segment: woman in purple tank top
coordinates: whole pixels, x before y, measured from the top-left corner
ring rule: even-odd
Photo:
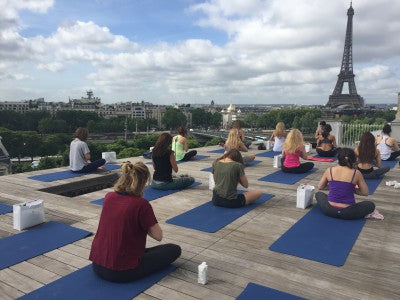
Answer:
[[[375,211],[375,204],[370,201],[355,202],[354,192],[355,193],[362,196],[368,196],[368,188],[362,175],[357,169],[354,169],[356,162],[356,157],[354,151],[348,148],[343,148],[338,151],[338,166],[332,167],[325,171],[318,185],[319,190],[329,189],[329,193],[328,195],[322,192],[317,192],[315,196],[322,212],[328,216],[343,219],[356,219],[363,218]]]

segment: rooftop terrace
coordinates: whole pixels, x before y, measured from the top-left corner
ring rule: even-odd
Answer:
[[[256,180],[275,171],[272,167],[272,158],[257,157],[262,163],[245,169],[251,186],[276,196],[215,233],[207,233],[166,224],[166,220],[209,201],[212,193],[208,188],[208,173],[200,170],[209,166],[218,155],[206,152],[218,147],[198,148],[199,154],[211,156],[202,160],[180,164],[180,173],[193,175],[202,185],[151,201],[152,206],[164,232],[164,242],[178,243],[183,249],[182,255],[176,262],[178,269],[139,295],[136,299],[235,299],[250,281],[299,296],[312,299],[400,299],[400,191],[384,185],[386,180],[399,180],[400,170],[398,165],[388,173],[373,195],[366,197],[376,203],[377,207],[385,217],[384,221],[367,220],[343,267],[337,267],[271,251],[267,248],[304,215],[309,211],[295,208],[297,184],[289,185],[264,182]],[[31,175],[57,171],[53,169],[0,177],[0,203],[13,204],[39,198],[45,200],[46,220],[55,220],[96,233],[101,207],[89,202],[104,196],[111,188],[96,191],[72,197],[49,193],[42,190],[71,182],[77,184],[87,179],[102,177],[107,174],[92,174],[76,178],[51,182],[43,182],[27,179]],[[0,271],[0,299],[12,299],[21,296],[89,264],[88,258],[93,236],[33,258]],[[13,227],[12,213],[0,215],[0,238],[18,233]],[[333,163],[317,163],[317,171],[299,182],[316,186],[324,170]],[[203,286],[197,283],[197,265],[206,260],[209,266],[209,283]],[[146,245],[151,246],[159,244],[149,238]],[[146,160],[142,158],[130,158],[131,161]]]

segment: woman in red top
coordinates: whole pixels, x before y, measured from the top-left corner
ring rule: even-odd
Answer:
[[[97,232],[93,241],[89,259],[93,262],[93,270],[97,275],[106,280],[114,282],[129,282],[149,275],[167,266],[177,259],[181,253],[181,248],[174,244],[165,244],[145,249],[147,235],[158,241],[162,240],[163,235],[152,208],[148,201],[143,198],[143,190],[150,177],[149,169],[141,162],[136,163],[126,162],[122,166],[122,174],[114,187],[115,192],[109,192],[105,197]]]
[[[287,136],[283,146],[281,170],[286,173],[305,173],[314,168],[314,164],[311,162],[300,163],[300,157],[306,160],[307,158],[307,154],[304,149],[303,142],[303,137],[301,133],[298,129],[292,129]]]

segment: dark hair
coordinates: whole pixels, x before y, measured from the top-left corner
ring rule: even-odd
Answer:
[[[373,134],[369,132],[365,132],[362,136],[358,147],[359,161],[361,163],[372,163],[375,157],[376,153],[375,138]]]
[[[326,124],[325,126],[324,124],[324,131],[328,132],[329,134],[332,130],[332,128],[330,124]]]
[[[329,137],[330,133],[330,132],[324,130],[322,133],[322,137],[326,139],[327,138]]]
[[[168,133],[162,133],[159,137],[153,149],[152,154],[153,157],[159,157],[165,154],[165,153],[168,149],[172,143],[172,136]]]
[[[338,154],[337,156],[338,160],[338,164],[341,166],[345,166],[351,168],[353,168],[356,162],[356,157],[353,149],[347,148],[342,148],[338,150]]]
[[[232,125],[233,125],[232,128],[241,129],[243,126],[243,122],[241,120],[237,120],[235,121],[234,121]]]
[[[239,163],[244,164],[243,158],[239,150],[235,149],[231,149],[228,151],[223,155],[219,158],[214,161],[213,164],[213,168],[215,168],[215,164],[219,161],[226,158],[229,158],[234,161]]]
[[[177,130],[178,134],[182,135],[184,138],[187,134],[187,131],[185,126],[180,126]]]
[[[80,128],[77,128],[74,134],[74,138],[77,138],[81,140],[82,141],[86,141],[88,137],[88,133],[89,135],[88,129],[83,127],[78,127]]]
[[[387,124],[383,126],[382,132],[385,134],[390,135],[391,131],[392,131],[391,129],[391,125]]]
[[[324,126],[326,125],[326,122],[324,121],[320,121],[319,125]]]

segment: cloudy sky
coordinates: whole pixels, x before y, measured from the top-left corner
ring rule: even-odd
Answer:
[[[188,0],[0,0],[0,102],[44,97],[46,101],[67,101],[68,97],[80,98],[89,88],[106,103],[143,100],[161,104],[180,103],[208,103],[213,99],[218,103],[282,103],[325,104],[335,85],[342,57],[349,1],[335,0],[210,0],[204,1]],[[355,9],[353,51],[357,90],[368,103],[395,103],[400,89],[400,1],[386,0],[355,0],[352,5]]]

